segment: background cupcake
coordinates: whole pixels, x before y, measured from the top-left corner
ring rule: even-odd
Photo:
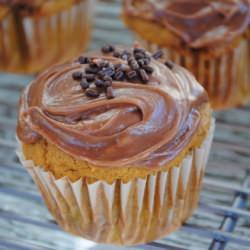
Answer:
[[[192,71],[200,83],[204,86],[208,93],[214,107],[219,108],[229,107],[244,103],[249,100],[250,84],[248,73],[249,58],[247,51],[247,41],[244,35],[249,23],[250,17],[250,12],[249,1],[245,0],[213,1],[203,1],[183,0],[173,1],[125,0],[123,14],[125,22],[138,36],[138,38],[146,47],[152,51],[160,47],[164,49],[166,57]]]
[[[90,35],[91,25],[91,20],[93,13],[94,0],[36,0],[32,1],[24,0],[13,0],[11,1],[0,1],[0,71],[6,71],[24,73],[32,73],[37,72],[55,63],[70,59],[83,51],[87,44]]]
[[[249,22],[249,26],[246,32],[246,37],[248,41],[248,52],[249,64],[249,68],[248,66],[249,70],[248,69],[249,77],[249,83],[250,81],[250,24]]]
[[[0,70],[6,69],[7,65],[15,64],[15,61],[20,61],[18,49],[17,38],[15,30],[14,22],[13,17],[10,13],[10,9],[8,3],[7,5],[7,1],[0,1]]]
[[[191,215],[197,204],[203,176],[212,140],[214,125],[206,93],[189,72],[174,64],[160,62],[161,52],[151,55],[143,49],[136,47],[132,49],[116,48],[112,46],[104,46],[101,51],[82,56],[74,62],[52,67],[42,74],[27,87],[21,98],[17,131],[21,146],[19,154],[21,161],[30,173],[38,186],[49,209],[61,226],[68,232],[99,242],[130,245],[148,242],[163,236],[177,229]]]

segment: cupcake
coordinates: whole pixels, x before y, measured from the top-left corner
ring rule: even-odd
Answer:
[[[151,54],[138,46],[128,49],[122,47],[104,46],[100,52],[89,53],[70,63],[54,66],[38,76],[25,90],[20,100],[17,134],[20,144],[19,156],[23,165],[31,175],[39,188],[49,210],[63,229],[73,234],[101,243],[124,245],[131,245],[148,242],[164,236],[179,228],[196,208],[213,135],[214,126],[207,94],[188,71],[178,65],[161,61],[161,52]]]
[[[93,14],[93,8],[94,0],[9,0],[0,0],[0,71],[4,71],[20,73],[35,73],[55,63],[61,62],[76,56],[83,51],[86,46],[90,36],[91,19]]]
[[[247,0],[231,0],[223,1],[213,0],[209,1],[203,0],[153,1],[145,0],[141,1],[133,0],[124,0],[124,9],[123,14],[124,20],[128,27],[134,31],[139,41],[151,51],[161,48],[163,49],[167,58],[183,66],[192,72],[207,91],[213,107],[217,109],[227,108],[243,104],[249,100],[250,94],[250,83],[248,75],[248,64],[247,41],[244,35],[250,20],[250,2]]]
[[[246,33],[246,37],[248,41],[248,61],[249,59],[248,66],[248,70],[249,68],[248,72],[249,76],[248,80],[250,83],[250,24],[249,22],[249,26]]]

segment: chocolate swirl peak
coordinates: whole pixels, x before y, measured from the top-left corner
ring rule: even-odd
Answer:
[[[43,73],[27,87],[22,95],[17,130],[18,138],[25,143],[35,143],[42,139],[52,143],[65,152],[90,163],[105,167],[130,166],[139,166],[143,161],[143,166],[154,168],[167,163],[174,159],[192,139],[200,123],[200,107],[207,102],[207,95],[191,74],[181,67],[168,63],[164,64],[154,58],[162,57],[159,52],[153,56],[142,49],[137,48],[129,50],[118,47],[113,50],[87,54],[73,62],[53,67]],[[101,75],[97,72],[109,67],[116,70],[123,68],[124,76],[116,81],[115,73],[111,75],[112,81],[111,85],[114,96],[107,99],[107,86],[96,85],[97,80],[102,80],[107,75]],[[98,96],[90,96],[86,94],[87,89],[82,87],[82,80],[89,82],[88,88],[98,90]],[[152,68],[147,74],[148,80],[144,82],[139,72],[145,66]],[[131,62],[134,57],[140,66],[135,71],[136,76],[131,79],[129,75],[134,66]],[[85,74],[92,64],[92,69],[96,68],[96,73],[92,72],[94,77],[87,78]],[[147,65],[142,64],[142,58],[147,61]],[[97,61],[100,66],[94,66]]]
[[[221,46],[231,42],[238,36],[244,33],[250,22],[250,4],[249,0],[169,0],[159,0],[155,1],[149,0],[125,0],[125,13],[129,15],[135,16],[158,23],[170,30],[179,37],[192,48],[208,48],[221,45]]]

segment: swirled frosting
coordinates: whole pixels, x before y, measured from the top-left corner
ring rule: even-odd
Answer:
[[[48,0],[0,0],[0,4],[12,6],[21,6],[19,5],[26,6],[36,7],[38,6],[45,2],[50,1]]]
[[[90,98],[86,96],[78,81],[72,80],[72,73],[84,70],[87,66],[76,61],[53,67],[43,73],[26,88],[21,98],[17,131],[19,139],[25,143],[35,143],[42,139],[54,144],[63,151],[75,157],[96,165],[105,167],[130,166],[136,166],[143,162],[143,166],[154,168],[166,164],[174,159],[192,139],[200,123],[200,106],[208,102],[207,95],[203,88],[199,85],[191,74],[184,69],[176,65],[171,69],[162,63],[152,58],[150,65],[155,71],[149,76],[148,84],[125,81],[113,81],[114,99],[107,99],[103,92],[98,98]],[[92,60],[97,59],[103,59],[114,64],[128,64],[126,60],[99,52],[86,55]]]
[[[250,4],[249,0],[170,0],[125,0],[125,13],[129,15],[135,16],[158,23],[170,30],[179,37],[192,48],[207,48],[222,45],[229,43],[238,36],[244,33],[250,22]]]

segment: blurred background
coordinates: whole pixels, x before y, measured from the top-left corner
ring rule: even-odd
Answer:
[[[141,249],[151,249],[155,250],[164,249],[182,250],[187,249],[195,250],[218,249],[235,249],[246,250],[250,248],[250,114],[250,105],[216,113],[217,127],[215,139],[204,182],[204,186],[199,207],[191,219],[177,232],[161,240],[146,245],[128,248],[132,250]],[[45,207],[42,201],[37,189],[29,176],[19,163],[15,154],[16,145],[15,138],[16,108],[21,90],[35,75],[0,73],[0,250],[10,249],[25,250],[37,249],[46,250],[54,249],[65,250],[77,250],[90,249],[111,250],[115,249],[120,250],[127,248],[98,245],[92,242],[72,236],[59,229]],[[93,33],[88,48],[95,49],[107,43],[118,44],[132,44],[133,36],[124,26],[120,18],[121,0],[98,1],[94,3],[96,17],[93,21]]]

